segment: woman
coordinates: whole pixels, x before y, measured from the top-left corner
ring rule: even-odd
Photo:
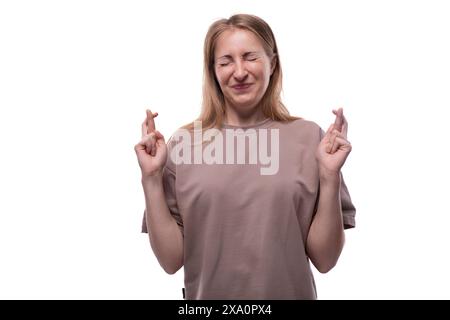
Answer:
[[[148,232],[152,249],[165,271],[172,275],[184,265],[186,299],[317,299],[315,285],[309,261],[322,273],[329,271],[336,263],[344,244],[344,229],[354,227],[355,210],[340,171],[352,147],[347,140],[347,123],[342,110],[333,110],[336,120],[325,133],[313,122],[290,116],[280,99],[282,74],[276,42],[270,27],[262,19],[251,15],[239,14],[212,24],[206,36],[204,48],[204,79],[202,112],[198,120],[179,129],[166,144],[164,137],[155,127],[154,118],[158,115],[147,109],[147,117],[142,126],[142,139],[135,147],[141,171],[146,203],[142,232]],[[272,160],[279,163],[263,174],[263,165],[267,165],[267,147],[271,150]],[[246,144],[229,145],[243,135],[249,144],[256,141],[256,148],[245,148]],[[212,149],[199,149],[195,141],[203,134],[200,146],[207,142]],[[235,161],[235,154],[240,152],[242,161]],[[201,131],[194,129],[201,123]]]

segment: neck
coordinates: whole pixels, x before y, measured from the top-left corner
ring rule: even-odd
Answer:
[[[224,123],[235,126],[243,126],[252,125],[262,121],[267,118],[263,113],[259,107],[256,107],[246,112],[238,111],[236,109],[227,106],[226,111],[224,117]]]

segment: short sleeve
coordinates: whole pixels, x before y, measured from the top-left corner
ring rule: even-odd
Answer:
[[[344,229],[354,228],[355,226],[355,218],[356,210],[354,205],[351,199],[350,194],[344,180],[342,173],[341,174],[341,186],[340,191],[341,203],[343,218]]]
[[[349,191],[344,180],[342,172],[340,174],[341,181],[340,190],[341,205],[343,218],[344,229],[349,229],[355,227],[355,218],[356,210],[351,198]],[[325,134],[325,133],[320,127],[320,138],[319,143]]]
[[[170,212],[176,221],[181,231],[184,236],[184,231],[182,218],[179,211],[176,194],[176,168],[175,164],[171,159],[170,155],[172,149],[174,145],[174,141],[171,137],[167,143],[168,151],[168,155],[167,159],[166,164],[163,170],[163,186],[166,202],[168,206]],[[146,222],[146,209],[144,212],[142,223],[142,233],[148,233]]]

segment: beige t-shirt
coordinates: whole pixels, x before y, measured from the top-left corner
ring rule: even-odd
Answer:
[[[252,126],[238,127],[225,124],[220,132],[226,137],[225,131],[247,135],[247,140],[244,163],[226,163],[226,148],[223,149],[223,164],[197,164],[179,163],[170,156],[173,149],[181,140],[175,140],[175,133],[168,142],[169,156],[163,172],[163,183],[168,206],[184,235],[184,264],[186,299],[316,299],[317,295],[308,257],[305,250],[308,231],[315,213],[319,194],[319,178],[315,152],[324,133],[316,123],[301,119],[285,123],[266,119]],[[264,130],[270,151],[274,154],[277,148],[270,149],[272,140],[278,131],[278,169],[275,174],[262,174],[261,168],[269,166],[267,161],[262,165],[260,160],[251,162],[249,155],[249,136],[255,135],[259,138]],[[341,179],[341,198],[344,228],[355,227],[355,209],[343,179]],[[144,215],[142,232],[147,232]],[[236,160],[238,143],[234,148]],[[258,149],[264,139],[258,140]],[[275,166],[272,159],[272,173]],[[190,159],[194,158],[193,148]],[[185,155],[184,151],[177,154]]]

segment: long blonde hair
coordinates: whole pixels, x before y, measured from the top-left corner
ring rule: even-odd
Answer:
[[[253,33],[260,39],[264,49],[269,58],[274,57],[276,65],[272,74],[266,91],[260,102],[263,114],[267,117],[277,121],[292,121],[300,118],[291,116],[281,100],[282,82],[282,72],[277,45],[274,35],[269,25],[263,20],[257,16],[245,14],[236,14],[227,19],[221,19],[215,22],[210,26],[205,38],[204,47],[203,97],[201,114],[195,121],[201,121],[202,129],[216,128],[220,129],[224,120],[225,106],[225,102],[224,97],[216,78],[214,66],[214,54],[217,38],[226,30],[237,28],[247,30]],[[181,128],[190,130],[194,130],[194,121]]]

